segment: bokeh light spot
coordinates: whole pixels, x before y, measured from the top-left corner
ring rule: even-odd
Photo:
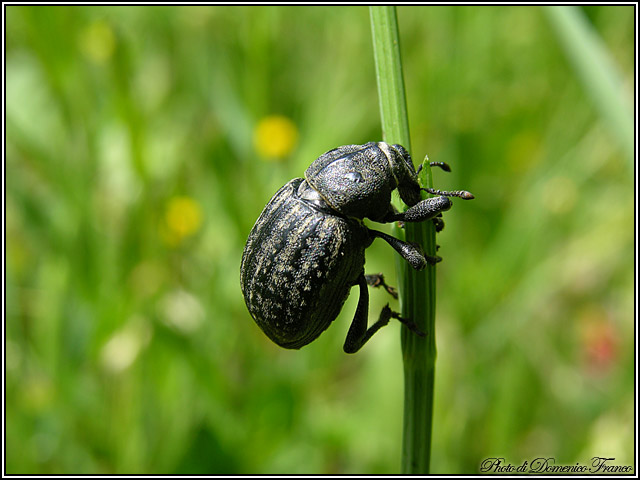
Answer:
[[[571,211],[574,207],[577,201],[578,194],[575,182],[570,178],[563,176],[554,176],[548,180],[544,186],[543,204],[547,210],[555,214],[565,214]]]
[[[193,199],[187,196],[177,196],[170,199],[165,214],[165,224],[162,230],[164,240],[171,246],[175,246],[181,243],[184,239],[193,235],[200,229],[202,222],[202,215],[200,205]]]
[[[537,165],[541,158],[541,143],[538,133],[531,131],[523,131],[513,137],[507,145],[505,154],[507,164],[513,173],[522,173],[531,169]]]
[[[147,346],[151,338],[152,332],[145,319],[136,316],[131,319],[122,329],[114,333],[104,345],[101,350],[100,359],[102,367],[109,373],[121,373],[133,364],[142,348]]]
[[[254,131],[254,144],[257,151],[263,158],[270,160],[281,160],[292,152],[297,143],[298,135],[298,130],[295,124],[287,117],[280,115],[271,115],[264,118],[259,122]]]
[[[79,42],[81,50],[88,58],[96,63],[103,64],[107,62],[112,56],[115,49],[116,40],[112,29],[107,22],[101,20],[92,22],[81,34]]]

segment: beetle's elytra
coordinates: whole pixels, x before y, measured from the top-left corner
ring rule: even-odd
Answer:
[[[474,197],[467,191],[446,192],[430,189],[423,189],[440,196],[421,200],[417,174],[409,154],[402,146],[371,142],[364,145],[347,145],[329,151],[315,160],[305,172],[305,178],[295,178],[282,187],[267,204],[250,233],[243,254],[241,266],[241,288],[251,316],[270,339],[282,347],[297,349],[316,339],[338,315],[352,287],[357,284],[361,290],[356,312],[344,344],[344,352],[355,353],[379,329],[393,317],[398,319],[420,334],[411,322],[385,307],[376,323],[368,328],[368,313],[369,301],[367,283],[378,284],[382,278],[364,276],[365,250],[377,237],[385,240],[417,270],[441,259],[424,255],[420,247],[367,227],[363,223],[364,218],[383,223],[396,221],[417,222],[433,219],[438,221],[437,228],[442,229],[442,221],[437,216],[451,207],[450,195],[468,199]],[[391,192],[397,188],[401,198],[410,208],[398,214],[391,205]],[[447,169],[447,165],[433,163]]]

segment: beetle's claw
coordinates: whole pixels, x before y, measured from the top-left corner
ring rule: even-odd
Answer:
[[[445,224],[441,217],[435,217],[431,220],[434,225],[436,232],[437,233],[441,232],[444,228]]]
[[[419,329],[417,325],[412,320],[402,317],[396,312],[391,312],[392,317],[398,320],[410,329],[414,333],[421,337],[426,337],[426,333]]]
[[[442,261],[442,257],[438,256],[435,256],[425,255],[425,258],[427,262],[431,265],[434,265]]]
[[[384,287],[386,291],[396,299],[398,299],[398,295],[397,291],[394,287],[390,286],[385,283],[383,273],[376,274],[366,275],[365,274],[365,278],[368,285],[374,287]]]

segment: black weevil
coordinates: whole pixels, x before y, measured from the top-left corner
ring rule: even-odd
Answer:
[[[251,316],[271,340],[285,348],[297,349],[316,339],[339,314],[352,286],[360,286],[360,295],[356,311],[344,344],[344,352],[351,353],[358,351],[371,336],[392,318],[397,318],[418,334],[422,334],[411,321],[384,307],[377,322],[368,328],[369,295],[367,285],[384,284],[381,277],[364,275],[365,250],[377,237],[385,240],[415,269],[424,269],[428,263],[435,264],[441,258],[425,255],[419,245],[402,241],[384,233],[367,228],[363,222],[364,218],[379,222],[417,222],[433,219],[439,231],[443,223],[437,216],[451,207],[450,195],[470,200],[474,196],[465,191],[447,192],[431,189],[421,189],[440,196],[421,200],[417,174],[409,154],[402,146],[371,142],[364,145],[349,145],[336,148],[318,157],[305,172],[305,178],[295,178],[282,187],[265,207],[250,233],[243,254],[241,266],[241,288]],[[397,188],[401,198],[410,208],[402,213],[397,213],[391,204],[391,192]],[[431,164],[448,170],[448,165],[435,162]]]

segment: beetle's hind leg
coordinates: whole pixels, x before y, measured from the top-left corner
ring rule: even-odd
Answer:
[[[357,283],[360,289],[360,294],[356,311],[343,346],[343,350],[349,354],[357,352],[371,337],[375,333],[384,326],[387,325],[391,317],[390,315],[385,318],[381,315],[378,321],[368,328],[369,296],[367,282],[363,272],[358,278]]]
[[[393,287],[386,284],[383,274],[379,273],[380,274],[375,274],[365,275],[365,279],[368,285],[374,287],[383,287],[393,298],[398,299],[398,295],[397,290]]]
[[[388,309],[391,313],[391,317],[398,320],[406,326],[413,332],[421,337],[425,337],[427,334],[420,330],[418,327],[412,320],[401,317],[399,313],[391,311],[387,304],[382,310]],[[382,312],[381,315],[382,317]]]
[[[394,312],[386,305],[382,310],[379,319],[372,325],[368,327],[369,298],[367,281],[363,272],[358,279],[357,283],[360,289],[360,295],[356,312],[348,332],[343,348],[345,352],[350,354],[356,352],[381,328],[387,325],[391,318],[396,318],[420,336],[426,335],[418,329],[414,323],[409,320],[402,318],[398,313]]]

